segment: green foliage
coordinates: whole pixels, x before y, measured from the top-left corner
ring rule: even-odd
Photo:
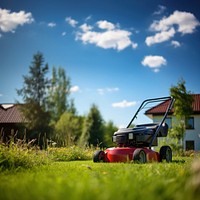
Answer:
[[[119,130],[118,129],[114,124],[112,121],[110,121],[104,125],[104,142],[105,146],[109,147],[114,145],[114,143],[112,141],[112,137],[115,131]]]
[[[45,146],[43,143],[43,138],[42,141],[40,136],[48,133],[49,131],[49,125],[50,117],[49,113],[46,109],[47,105],[47,89],[49,82],[48,78],[46,78],[46,75],[48,71],[48,65],[44,63],[44,59],[42,53],[38,53],[33,56],[33,59],[32,64],[29,68],[29,75],[25,76],[23,76],[24,81],[23,88],[18,90],[17,88],[17,92],[20,97],[21,95],[24,102],[23,106],[21,106],[21,110],[25,119],[24,119],[26,123],[25,124],[26,128],[30,131],[34,131],[36,133],[35,136],[39,141],[41,145],[41,148]],[[27,135],[27,139],[30,139],[28,133]]]
[[[64,112],[66,113],[63,113],[59,120],[56,124],[55,129],[56,132],[55,137],[55,141],[57,144],[57,146],[69,146],[74,145],[80,136],[81,135],[82,125],[82,118],[74,115],[75,114],[68,112]]]
[[[11,142],[7,145],[2,143],[0,145],[0,169],[8,169],[27,168],[25,169],[31,168],[49,163],[50,160],[49,159],[45,151],[41,151],[32,146],[32,142],[26,143],[24,141],[20,140],[16,143]]]
[[[51,84],[50,85],[48,91],[49,95],[48,96],[48,108],[51,114],[51,119],[53,124],[53,122],[55,123],[59,120],[61,116],[69,107],[68,97],[70,93],[70,86],[71,88],[70,78],[66,76],[65,70],[63,68],[59,67],[57,71],[55,67],[53,67],[52,72]]]
[[[172,129],[170,133],[170,136],[174,139],[176,139],[180,142],[178,143],[177,144],[177,149],[183,148],[183,145],[181,144],[184,138],[185,134],[185,122],[186,118],[190,116],[193,112],[192,106],[193,100],[193,96],[192,98],[191,92],[186,90],[185,82],[182,78],[178,83],[177,86],[173,86],[170,88],[170,92],[171,96],[175,98],[175,102],[173,106],[174,110],[174,114],[178,120],[179,122],[175,124],[173,124]]]
[[[104,129],[103,128],[103,119],[99,110],[98,111],[98,107],[96,105],[92,105],[92,106],[90,109],[89,113],[86,117],[84,121],[83,130],[83,132],[80,139],[80,144],[84,146],[87,145],[96,147],[97,146],[102,146],[103,140]]]
[[[193,98],[191,94],[191,92],[186,90],[185,82],[182,78],[178,83],[177,86],[173,86],[170,88],[170,92],[171,96],[175,98],[174,109],[174,114],[177,118],[186,120],[185,119],[185,118],[190,116],[193,111],[192,106]]]
[[[93,150],[88,148],[81,148],[77,146],[70,146],[72,147],[55,148],[48,148],[48,153],[51,158],[55,161],[67,161],[84,160],[90,160],[92,158]]]
[[[49,81],[45,76],[47,74],[48,70],[48,64],[44,64],[44,59],[43,54],[38,52],[38,53],[33,56],[33,59],[32,64],[29,68],[29,76],[23,76],[24,81],[23,88],[21,89],[17,89],[17,92],[19,96],[21,96],[25,103],[29,103],[30,100],[38,104],[43,107],[46,105],[46,96],[47,88]]]
[[[181,123],[174,125],[172,129],[169,130],[169,135],[170,137],[178,140],[179,141],[184,137],[185,131],[185,127],[183,122],[179,122]]]
[[[49,127],[48,125],[50,120],[50,116],[48,112],[47,112],[36,102],[30,99],[28,103],[20,105],[20,110],[22,111],[23,115],[25,118],[25,126],[30,130],[38,131],[39,133],[44,132],[49,129],[47,128]]]

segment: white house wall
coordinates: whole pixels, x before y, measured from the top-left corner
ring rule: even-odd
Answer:
[[[184,140],[184,145],[185,145],[185,141],[188,141],[193,140],[195,144],[195,149],[196,151],[200,151],[200,115],[195,115],[190,117],[194,117],[194,129],[188,129],[186,130],[186,134]],[[185,148],[185,146],[183,147]]]
[[[194,129],[186,129],[186,132],[184,140],[184,148],[185,150],[185,145],[186,141],[194,141],[194,145],[195,151],[200,151],[200,115],[194,115],[190,117],[194,117]],[[160,116],[153,116],[153,122],[160,122],[161,118]],[[177,123],[177,121],[175,117],[173,116],[169,116],[167,117],[172,117],[172,127],[174,123]]]

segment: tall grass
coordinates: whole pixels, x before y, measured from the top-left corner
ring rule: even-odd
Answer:
[[[48,153],[52,160],[57,161],[67,161],[84,160],[88,160],[92,159],[93,151],[93,149],[87,148],[82,148],[78,146],[73,146],[69,147],[65,147],[59,148],[52,147],[54,148],[48,148]]]
[[[30,168],[49,163],[50,160],[47,155],[45,151],[41,151],[36,147],[32,146],[32,142],[27,143],[22,140],[17,140],[19,141],[15,143],[11,141],[8,144],[0,143],[0,168],[3,169],[9,169],[26,168]]]
[[[29,143],[25,142],[25,140],[17,140],[17,142],[13,143],[14,139],[8,142],[10,143],[4,143],[0,142],[0,168],[3,169],[7,169],[32,168],[37,166],[44,165],[51,163],[54,161],[65,161],[84,160],[88,160],[92,158],[93,150],[88,148],[81,148],[76,146],[61,148],[51,148],[49,147],[45,150],[40,150],[38,146],[33,145],[34,141],[30,141]]]

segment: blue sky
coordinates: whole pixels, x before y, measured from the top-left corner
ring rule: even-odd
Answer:
[[[22,76],[27,74],[34,54],[39,51],[43,53],[44,57],[50,68],[50,76],[52,67],[63,67],[72,80],[71,96],[75,101],[75,105],[80,115],[87,114],[92,104],[95,103],[99,108],[105,121],[112,120],[117,126],[126,126],[141,102],[148,98],[168,96],[170,87],[176,84],[181,77],[185,80],[187,89],[194,93],[200,93],[200,23],[200,2],[196,0],[175,0],[171,1],[155,0],[103,0],[99,1],[93,0],[44,0],[40,1],[28,0],[0,0],[0,103],[12,103],[19,99],[15,90],[22,87],[23,80]]]

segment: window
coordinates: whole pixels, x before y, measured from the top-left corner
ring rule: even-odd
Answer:
[[[167,127],[172,128],[172,118],[171,117],[167,117],[165,120],[165,123],[169,126]]]
[[[194,129],[194,117],[190,117],[186,119],[186,124],[185,122],[186,126],[186,129]]]
[[[192,140],[188,140],[190,141],[186,141],[186,148],[187,152],[189,150],[194,150],[195,148],[194,141]]]

